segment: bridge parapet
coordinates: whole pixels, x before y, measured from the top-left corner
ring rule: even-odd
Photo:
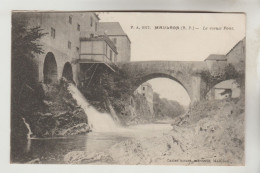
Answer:
[[[178,73],[189,74],[198,73],[204,70],[208,70],[206,63],[203,61],[192,61],[194,62],[186,61],[133,61],[131,62],[117,62],[116,65],[120,68],[125,70],[130,74],[139,76],[139,73],[144,73],[142,74],[153,72],[165,72],[170,73],[168,72],[175,73],[173,72]]]

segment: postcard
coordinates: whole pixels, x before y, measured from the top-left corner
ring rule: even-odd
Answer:
[[[126,12],[89,11],[83,12],[71,11],[12,11],[11,88],[11,163],[30,164],[53,164],[128,165],[174,165],[197,166],[241,166],[245,164],[245,76],[246,34],[245,25],[246,15],[242,13],[156,12]]]

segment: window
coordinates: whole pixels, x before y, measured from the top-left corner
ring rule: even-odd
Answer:
[[[68,41],[68,48],[71,49],[71,43],[72,42]]]
[[[78,23],[77,28],[77,30],[80,31],[80,25]]]
[[[90,21],[90,25],[92,28],[93,24],[93,18],[91,16]]]
[[[95,22],[95,31],[97,31],[97,22]]]
[[[55,29],[51,27],[51,37],[54,38],[55,38]]]
[[[117,62],[117,55],[115,53],[114,62]]]
[[[130,100],[132,107],[134,107],[134,102],[132,97]]]
[[[117,39],[115,38],[113,38],[114,45],[115,44],[117,43]]]
[[[110,50],[110,60],[112,60],[112,50]]]
[[[108,55],[107,47],[107,43],[106,46],[106,51],[105,49],[106,56],[108,56],[107,53]]]
[[[79,47],[76,47],[77,52],[79,52]]]
[[[143,90],[145,90],[145,87],[143,87]]]
[[[143,96],[145,96],[145,93],[143,93]]]
[[[72,24],[72,16],[69,16],[69,23]]]

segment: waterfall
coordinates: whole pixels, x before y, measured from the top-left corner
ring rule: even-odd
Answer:
[[[84,96],[78,89],[75,85],[71,84],[70,83],[68,89],[72,96],[77,102],[77,104],[81,106],[84,110],[87,115],[88,119],[88,123],[91,129],[96,132],[103,132],[112,131],[116,131],[118,128],[114,121],[110,115],[106,113],[101,113],[88,103]]]
[[[30,126],[26,121],[25,118],[22,117],[23,121],[26,126],[28,130],[29,131],[27,135],[27,139],[30,139],[32,134],[32,132]]]

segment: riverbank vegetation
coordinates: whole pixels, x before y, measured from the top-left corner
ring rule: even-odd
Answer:
[[[207,101],[198,103],[191,108],[188,113],[180,117],[176,117],[172,125],[173,129],[161,135],[150,137],[146,137],[142,136],[138,138],[128,139],[116,144],[104,151],[99,153],[95,152],[91,153],[87,153],[83,151],[72,151],[66,154],[64,158],[64,163],[75,164],[116,164],[145,165],[149,164],[170,165],[206,165],[210,166],[223,165],[244,165],[244,148],[245,146],[243,128],[244,130],[244,98],[240,98],[238,99],[233,99],[217,101]]]
[[[68,90],[69,83],[65,79],[61,79],[60,84],[39,84],[36,90],[30,92],[31,97],[27,97],[30,95],[23,95],[22,99],[26,100],[31,100],[34,104],[29,106],[27,102],[21,105],[24,109],[28,112],[21,117],[30,125],[30,129],[32,133],[31,137],[45,137],[66,136],[79,134],[86,133],[90,130],[88,124],[87,116],[84,111],[77,103],[73,98],[71,94]],[[38,97],[34,97],[36,92],[38,93]]]
[[[98,111],[103,112],[111,113],[108,103],[111,104],[112,108],[115,110],[116,114],[122,125],[127,125],[140,124],[152,122],[159,119],[169,118],[173,118],[184,113],[184,108],[178,102],[160,98],[158,93],[154,93],[153,108],[150,110],[149,103],[143,95],[133,91],[133,85],[130,81],[130,76],[122,69],[118,69],[113,73],[101,66],[98,66],[95,71],[91,72],[93,76],[87,80],[85,82],[84,86],[80,88],[91,105],[93,105]]]
[[[160,98],[160,96],[158,93],[154,92],[153,97],[153,103],[154,115],[156,119],[172,118],[172,119],[185,113],[185,108],[178,102],[173,100],[169,100],[165,98]]]
[[[39,98],[38,92],[34,92],[38,84],[35,76],[36,72],[35,59],[35,54],[40,54],[44,53],[38,41],[47,34],[41,28],[37,27],[27,27],[27,22],[22,16],[16,15],[12,15],[12,34],[11,71],[11,132],[11,136],[12,140],[19,139],[25,139],[28,131],[24,124],[22,117],[29,116],[39,102],[36,98]]]
[[[79,151],[73,151],[64,156],[64,163],[90,163],[101,164],[105,163],[114,164],[127,164],[134,165],[138,164],[183,165],[202,165],[215,166],[220,165],[224,166],[233,165],[245,165],[245,132],[244,134],[245,126],[244,122],[245,114],[245,89],[244,78],[244,73],[234,74],[241,77],[236,78],[241,88],[241,94],[239,98],[229,98],[221,100],[206,100],[192,104],[186,113],[181,116],[175,117],[174,121],[172,124],[172,130],[166,133],[153,137],[142,137],[134,139],[129,139],[114,145],[112,147],[101,153],[86,154],[86,153]]]

